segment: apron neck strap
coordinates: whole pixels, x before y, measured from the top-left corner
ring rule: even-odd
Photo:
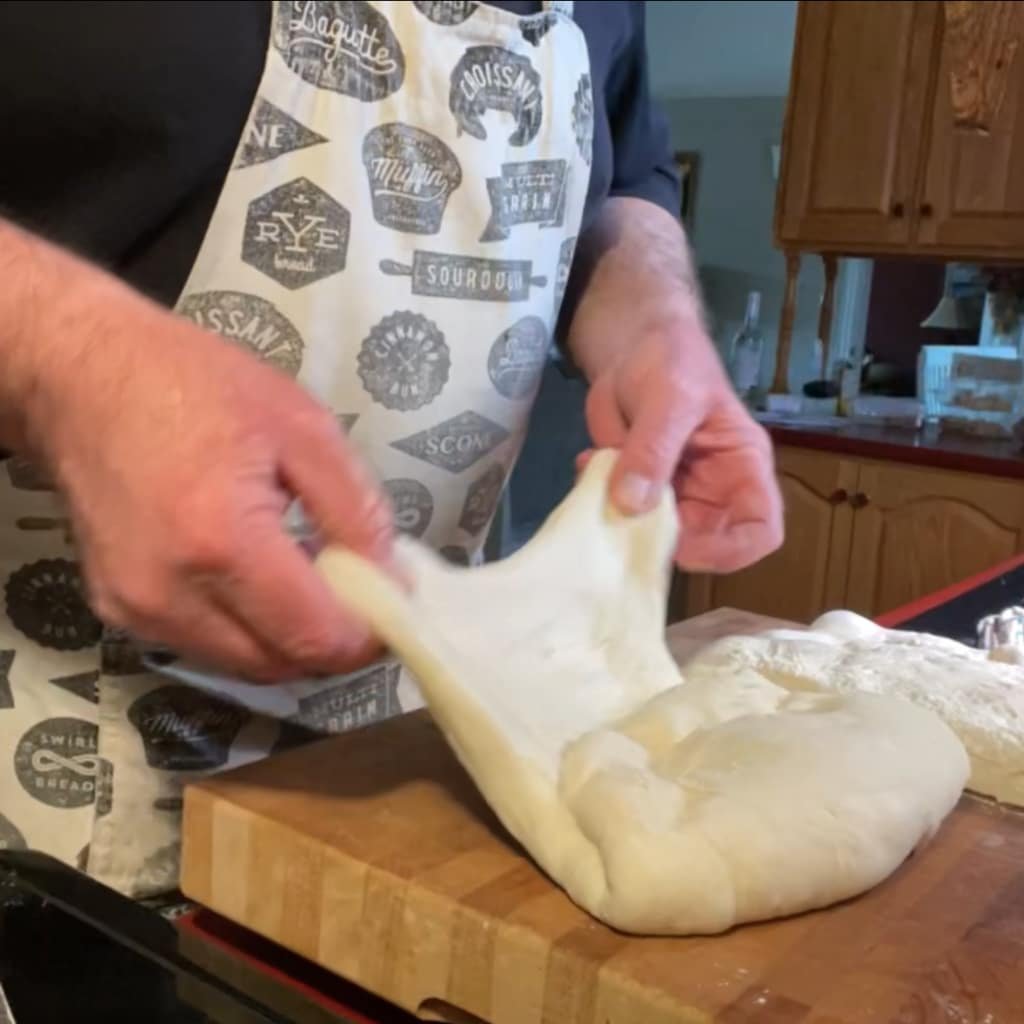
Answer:
[[[569,18],[573,18],[573,11],[574,5],[573,0],[544,0],[543,6],[545,11],[562,14]]]

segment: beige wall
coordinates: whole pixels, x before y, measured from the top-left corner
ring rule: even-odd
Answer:
[[[712,319],[712,332],[724,354],[743,317],[748,291],[762,291],[762,322],[769,350],[762,373],[767,383],[770,378],[785,281],[784,259],[771,242],[776,183],[772,175],[771,145],[780,141],[785,107],[784,97],[750,97],[662,100],[661,105],[670,119],[674,148],[700,153],[693,238],[705,297]],[[801,275],[791,362],[791,380],[794,390],[815,374],[813,354],[823,280],[819,260],[807,257]]]

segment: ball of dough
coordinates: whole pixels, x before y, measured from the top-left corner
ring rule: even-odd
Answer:
[[[833,610],[822,615],[812,623],[811,630],[827,633],[841,640],[858,640],[881,639],[886,631],[871,620],[847,610]]]

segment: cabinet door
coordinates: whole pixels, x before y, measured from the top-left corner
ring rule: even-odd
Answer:
[[[846,606],[868,616],[879,615],[981,572],[1024,549],[1024,482],[963,473],[870,462],[862,466],[857,489],[867,504],[855,511]]]
[[[691,616],[720,607],[729,607],[799,622],[808,622],[827,609],[841,606],[845,590],[853,514],[842,493],[854,493],[858,467],[832,454],[792,448],[779,448],[776,453],[777,470],[785,505],[786,540],[778,551],[747,570],[728,575],[705,575],[690,578],[687,593],[687,614]]]
[[[1019,52],[1009,61],[1005,93],[987,134],[959,129],[955,126],[950,81],[954,51],[946,31],[942,33],[924,185],[916,215],[918,219],[916,248],[931,247],[957,257],[1009,254],[1019,258],[1024,252],[1024,52]],[[980,18],[996,16],[1003,3],[973,3]],[[1018,22],[1024,21],[1024,5],[1014,1],[1008,5]]]
[[[910,239],[911,211],[922,149],[938,4],[934,2],[847,0],[800,3],[783,150],[783,166],[776,217],[776,234],[781,245],[829,248],[872,245],[906,245]]]

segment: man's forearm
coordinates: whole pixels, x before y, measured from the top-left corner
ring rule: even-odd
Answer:
[[[57,283],[63,279],[66,289],[74,288],[62,254],[52,247],[11,224],[0,221],[0,446],[8,450],[23,451],[29,446],[30,411],[38,400],[45,368],[59,360],[50,323],[59,313],[61,298]],[[71,356],[72,340],[77,332],[72,329],[65,334]]]
[[[641,199],[621,197],[608,199],[593,225],[581,237],[569,293],[573,311],[567,335],[568,348],[577,365],[591,381],[617,357],[623,345],[630,344],[630,334],[642,326],[652,326],[661,318],[667,321],[703,323],[703,307],[688,245],[679,222],[662,208]]]
[[[67,396],[65,386],[75,380],[76,368],[92,346],[111,331],[101,320],[133,293],[126,285],[63,250],[0,219],[0,448],[10,451],[38,450],[35,424],[46,423]]]

